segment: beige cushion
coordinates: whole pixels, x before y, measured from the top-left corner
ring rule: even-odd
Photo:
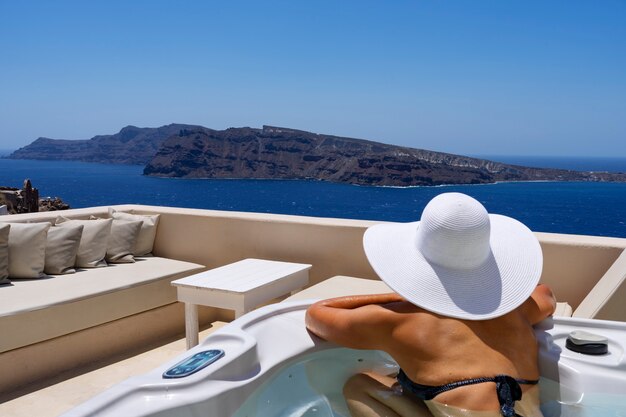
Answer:
[[[345,276],[335,276],[312,286],[285,299],[284,301],[288,301],[314,299],[324,299],[352,295],[380,294],[393,292],[383,281]]]
[[[47,274],[66,274],[75,272],[74,268],[84,226],[79,224],[62,227],[54,226],[49,229],[46,242],[45,264],[44,271]]]
[[[56,221],[56,225],[62,227],[80,225],[84,226],[76,258],[76,267],[83,268],[90,268],[107,266],[105,259],[107,249],[108,239],[111,229],[113,219],[81,220],[72,220],[62,217],[58,217]]]
[[[108,240],[106,256],[106,261],[112,263],[130,263],[135,262],[133,255],[133,250],[137,241],[142,225],[143,221],[129,221],[113,219],[110,236]]]
[[[0,284],[5,284],[10,282],[8,278],[9,274],[8,242],[10,226],[9,224],[0,224]]]
[[[45,277],[44,271],[46,239],[48,230],[52,224],[46,222],[44,223],[12,223],[10,226],[8,243],[9,251],[9,278],[24,278],[29,279]]]
[[[156,232],[160,215],[139,215],[115,211],[114,209],[110,208],[109,213],[112,218],[115,219],[130,221],[136,221],[141,220],[142,222],[141,230],[134,249],[132,253],[136,256],[141,256],[150,254],[153,250],[154,241],[156,236]]]

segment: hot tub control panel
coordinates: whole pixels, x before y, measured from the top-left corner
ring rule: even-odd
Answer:
[[[197,353],[181,361],[163,373],[163,378],[169,379],[170,378],[181,378],[186,377],[206,367],[224,356],[224,351],[220,349],[212,349]]]

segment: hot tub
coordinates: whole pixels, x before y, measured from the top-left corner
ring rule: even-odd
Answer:
[[[126,380],[66,413],[63,417],[110,416],[192,417],[205,416],[223,417],[284,416],[349,416],[340,390],[348,377],[359,371],[371,370],[390,373],[398,367],[384,352],[343,349],[308,334],[304,324],[304,316],[310,300],[270,305],[247,314],[212,334],[199,345],[149,373]],[[546,417],[559,416],[626,416],[626,323],[568,318],[556,318],[543,321],[536,329],[540,350],[542,409]],[[197,353],[212,349],[222,349],[225,355],[203,369],[183,378],[163,378],[164,372]],[[573,330],[582,330],[606,337],[608,341],[608,354],[588,355],[571,351],[566,346],[566,338]]]

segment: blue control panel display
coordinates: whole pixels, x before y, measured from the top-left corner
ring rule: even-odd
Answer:
[[[187,358],[173,366],[163,373],[163,378],[182,378],[190,375],[204,368],[224,356],[224,351],[220,349],[213,349],[205,351],[199,352]]]

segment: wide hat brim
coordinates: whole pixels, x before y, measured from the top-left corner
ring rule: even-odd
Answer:
[[[445,267],[429,262],[420,251],[416,244],[420,222],[378,224],[367,229],[363,239],[365,253],[373,269],[386,284],[408,301],[429,311],[449,317],[472,320],[483,320],[501,316],[517,308],[531,295],[539,281],[543,263],[542,253],[538,240],[528,228],[517,220],[501,215],[489,214],[491,230],[489,238],[491,251],[486,260],[476,267],[460,269]]]

